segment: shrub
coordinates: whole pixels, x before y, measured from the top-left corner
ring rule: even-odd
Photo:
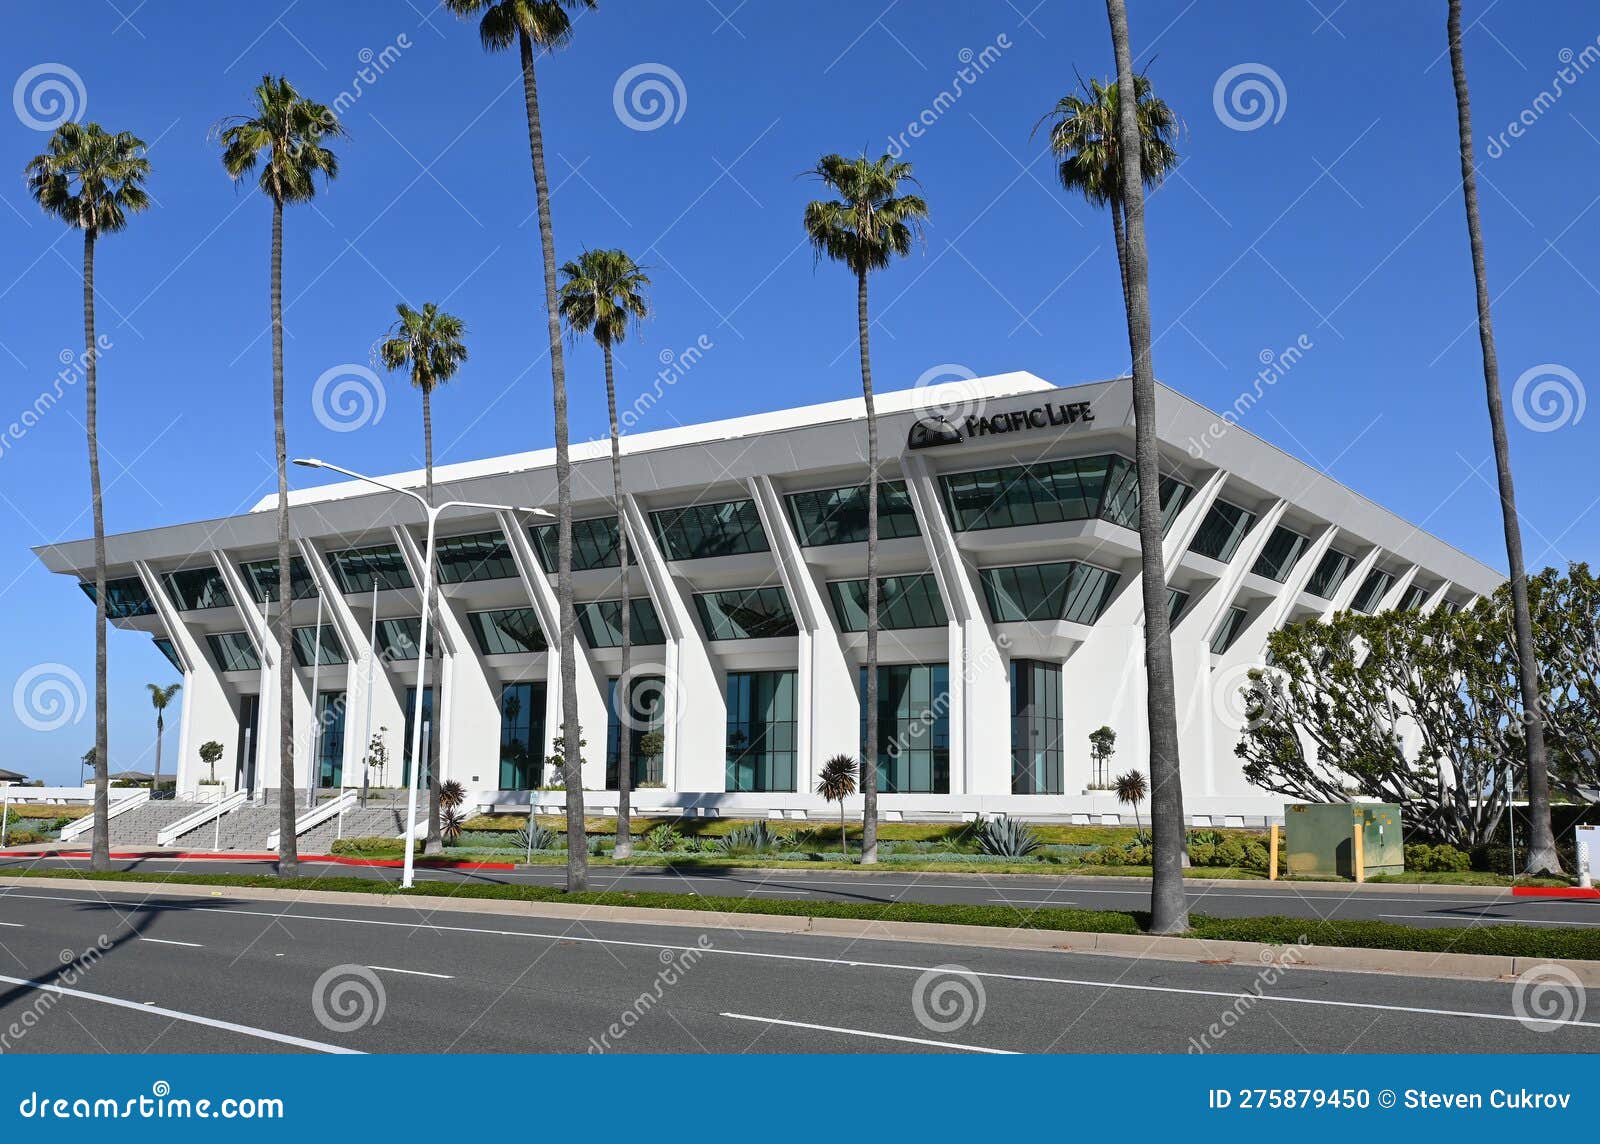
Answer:
[[[756,820],[737,828],[719,840],[717,845],[722,852],[729,854],[762,853],[784,849],[792,844],[792,838],[775,830],[765,820]]]
[[[333,854],[357,856],[382,856],[403,853],[403,841],[397,838],[378,836],[364,836],[335,840],[330,849]]]
[[[680,848],[684,839],[679,831],[671,825],[663,823],[650,830],[646,837],[646,849],[662,853],[668,853]]]
[[[1002,815],[983,822],[976,831],[978,848],[982,853],[1004,857],[1027,857],[1039,848],[1040,843],[1037,833],[1028,825]]]
[[[525,852],[531,850],[555,850],[563,848],[555,831],[536,823],[530,823],[527,827],[511,832],[511,840],[516,847]]]
[[[1425,843],[1407,844],[1404,849],[1405,866],[1408,870],[1429,873],[1464,872],[1472,868],[1472,856],[1458,848],[1448,844],[1429,845]],[[1509,852],[1505,857],[1509,865]]]

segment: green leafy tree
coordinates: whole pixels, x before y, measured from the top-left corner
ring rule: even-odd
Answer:
[[[216,781],[215,765],[224,755],[224,746],[216,740],[209,740],[198,747],[198,754],[200,761],[208,766],[209,777],[214,785]]]
[[[864,154],[853,158],[831,153],[822,157],[812,172],[838,198],[811,201],[804,210],[804,227],[818,262],[823,258],[844,264],[856,279],[858,336],[868,444],[865,672],[866,739],[861,762],[863,817],[862,863],[877,863],[878,644],[879,626],[878,536],[879,439],[870,360],[868,281],[870,273],[887,268],[896,257],[906,256],[922,234],[929,211],[924,198],[905,189],[915,185],[911,165],[886,155],[874,161]]]
[[[71,121],[61,124],[52,135],[45,151],[28,161],[25,170],[29,193],[46,213],[83,233],[82,275],[84,336],[85,424],[92,514],[95,611],[95,783],[91,867],[96,870],[109,870],[108,733],[108,680],[105,528],[98,439],[98,357],[100,348],[95,331],[95,255],[98,236],[123,231],[130,217],[147,209],[150,200],[144,184],[151,171],[144,142],[128,132],[110,133],[94,123],[80,124]]]
[[[1139,493],[1139,520],[1152,826],[1152,862],[1151,929],[1157,933],[1180,933],[1188,930],[1187,898],[1183,878],[1186,848],[1175,690],[1164,565],[1163,524],[1159,490],[1160,458],[1156,426],[1156,395],[1153,365],[1145,224],[1143,151],[1124,0],[1106,0],[1119,84],[1117,141],[1126,239],[1124,260],[1135,426],[1135,456]]]
[[[1477,314],[1484,378],[1508,563],[1513,626],[1517,650],[1526,748],[1528,809],[1531,828],[1524,869],[1529,874],[1561,872],[1551,821],[1548,760],[1544,720],[1539,701],[1541,693],[1522,540],[1501,391],[1477,193],[1469,94],[1461,36],[1461,0],[1449,0],[1447,26],[1455,94],[1462,186],[1476,290]]]
[[[1104,725],[1089,734],[1090,748],[1094,766],[1094,781],[1096,786],[1104,786],[1110,760],[1115,753],[1116,733],[1112,728]]]
[[[631,691],[631,623],[628,602],[629,552],[628,531],[624,515],[623,482],[614,372],[614,347],[625,339],[630,322],[641,321],[651,312],[644,292],[651,282],[644,270],[623,250],[587,250],[577,259],[561,266],[560,313],[572,336],[592,335],[603,353],[610,442],[614,508],[617,516],[620,604],[620,655],[619,686],[613,700],[618,721],[618,815],[614,857],[627,858],[633,854],[630,813],[630,793],[633,781],[631,761],[633,706]]]
[[[576,618],[572,576],[572,508],[567,401],[558,300],[557,265],[545,164],[535,62],[537,52],[550,53],[569,42],[573,31],[573,14],[596,8],[596,0],[444,0],[446,8],[462,18],[477,17],[480,42],[486,51],[518,50],[543,263],[544,297],[551,366],[558,506],[557,510],[558,552],[557,585],[559,624],[561,705],[564,729],[568,832],[582,835],[584,810],[581,764],[578,756]],[[587,888],[587,855],[582,847],[568,848],[567,891],[580,892]]]
[[[266,75],[252,92],[249,113],[231,117],[218,126],[224,170],[237,182],[258,173],[258,187],[271,203],[270,306],[274,440],[277,475],[277,642],[280,774],[279,778],[280,844],[278,867],[281,876],[298,877],[298,854],[294,828],[296,813],[294,759],[292,644],[292,595],[285,421],[282,287],[283,207],[312,200],[319,180],[330,181],[338,175],[338,158],[322,142],[346,134],[330,108],[303,97],[285,77]]]
[[[857,789],[857,762],[848,755],[839,754],[832,757],[825,762],[819,773],[816,792],[827,801],[835,801],[840,805],[841,825],[841,849],[844,860],[849,861],[844,801],[855,794]]]
[[[469,356],[464,340],[466,329],[462,319],[440,310],[435,303],[426,302],[420,311],[403,302],[396,305],[397,319],[378,347],[378,356],[389,372],[405,370],[414,386],[421,392],[425,459],[425,498],[431,506],[434,500],[434,461],[431,398],[434,388],[451,380]],[[428,827],[423,853],[437,856],[443,848],[437,738],[431,742],[427,764],[428,788]],[[426,605],[430,616],[437,612],[436,585]],[[424,555],[431,563],[436,557],[432,550]]]
[[[155,713],[156,721],[156,747],[154,771],[151,786],[152,794],[156,791],[160,781],[164,732],[164,720],[165,712],[173,699],[182,688],[181,683],[174,683],[164,686],[148,682],[147,687]]]

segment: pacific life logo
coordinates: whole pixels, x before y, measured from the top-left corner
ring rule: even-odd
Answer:
[[[907,448],[912,450],[959,444],[963,439],[1007,434],[1051,427],[1065,428],[1078,424],[1090,424],[1095,420],[1090,402],[1059,403],[1045,402],[1031,408],[1007,411],[988,415],[978,413],[967,416],[959,428],[944,416],[924,416],[913,423],[907,436]]]

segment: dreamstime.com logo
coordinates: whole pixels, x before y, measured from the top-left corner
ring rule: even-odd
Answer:
[[[175,1097],[167,1080],[156,1080],[148,1092],[121,1099],[102,1096],[58,1096],[32,1091],[18,1103],[18,1114],[26,1120],[99,1120],[284,1119],[286,1115],[284,1100],[274,1097],[223,1097],[218,1099]]]
[[[981,979],[967,967],[956,964],[945,964],[929,969],[919,976],[913,988],[912,1007],[918,1022],[931,1032],[946,1034],[980,1022],[986,1010],[987,1001],[986,992]]]
[[[1513,990],[1512,1009],[1519,1022],[1535,1032],[1550,1032],[1566,1024],[1582,1020],[1587,1007],[1587,993],[1578,975],[1565,966],[1553,963],[1543,963],[1527,970],[1516,979]]]
[[[1269,673],[1273,670],[1264,662],[1246,662],[1226,668],[1215,676],[1212,683],[1212,697],[1215,714],[1221,723],[1232,731],[1242,733],[1256,730],[1268,720],[1272,690]],[[1251,679],[1251,672],[1257,673],[1257,678]]]
[[[928,417],[939,418],[959,426],[969,417],[982,416],[987,400],[976,383],[977,374],[967,366],[957,363],[942,363],[926,369],[914,383],[914,411],[919,418]]]
[[[81,721],[88,709],[88,698],[84,680],[73,668],[61,663],[50,662],[34,665],[19,675],[13,689],[13,709],[18,719],[25,727],[38,732],[50,732]]]
[[[1246,132],[1279,122],[1285,114],[1287,105],[1287,90],[1281,77],[1273,68],[1258,62],[1247,62],[1230,67],[1218,77],[1213,90],[1213,106],[1218,119],[1231,130]]]
[[[355,363],[344,363],[324,371],[313,385],[311,398],[314,413],[318,422],[331,431],[343,433],[354,431],[380,422],[387,405],[386,390],[381,378],[369,367]]]
[[[315,983],[312,994],[312,1008],[317,1021],[325,1028],[334,1033],[348,1033],[380,1023],[386,1011],[387,999],[383,984],[370,968],[356,964],[341,964],[326,970]]]
[[[86,112],[87,94],[82,77],[72,68],[62,63],[50,62],[31,66],[18,77],[13,89],[13,105],[15,113],[22,125],[37,131],[48,132],[68,121],[80,121]]]
[[[636,733],[659,731],[665,727],[667,714],[681,709],[681,686],[676,672],[661,663],[630,664],[628,672],[616,681],[615,696],[628,698],[616,713],[618,719]]]
[[[1513,386],[1512,402],[1516,419],[1526,428],[1535,432],[1551,432],[1579,422],[1586,409],[1586,389],[1580,378],[1570,368],[1554,363],[1546,363],[1529,368],[1520,375]]]
[[[613,108],[620,122],[634,131],[650,132],[681,121],[687,109],[687,90],[681,75],[670,66],[657,62],[645,62],[629,68],[618,77],[613,89]]]

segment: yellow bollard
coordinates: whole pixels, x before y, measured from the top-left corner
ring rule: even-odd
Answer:
[[[1280,826],[1274,822],[1270,827],[1269,844],[1269,880],[1278,880],[1278,866],[1280,839]]]
[[[1358,810],[1354,826],[1352,839],[1353,845],[1354,879],[1358,884],[1364,882],[1364,818]]]

